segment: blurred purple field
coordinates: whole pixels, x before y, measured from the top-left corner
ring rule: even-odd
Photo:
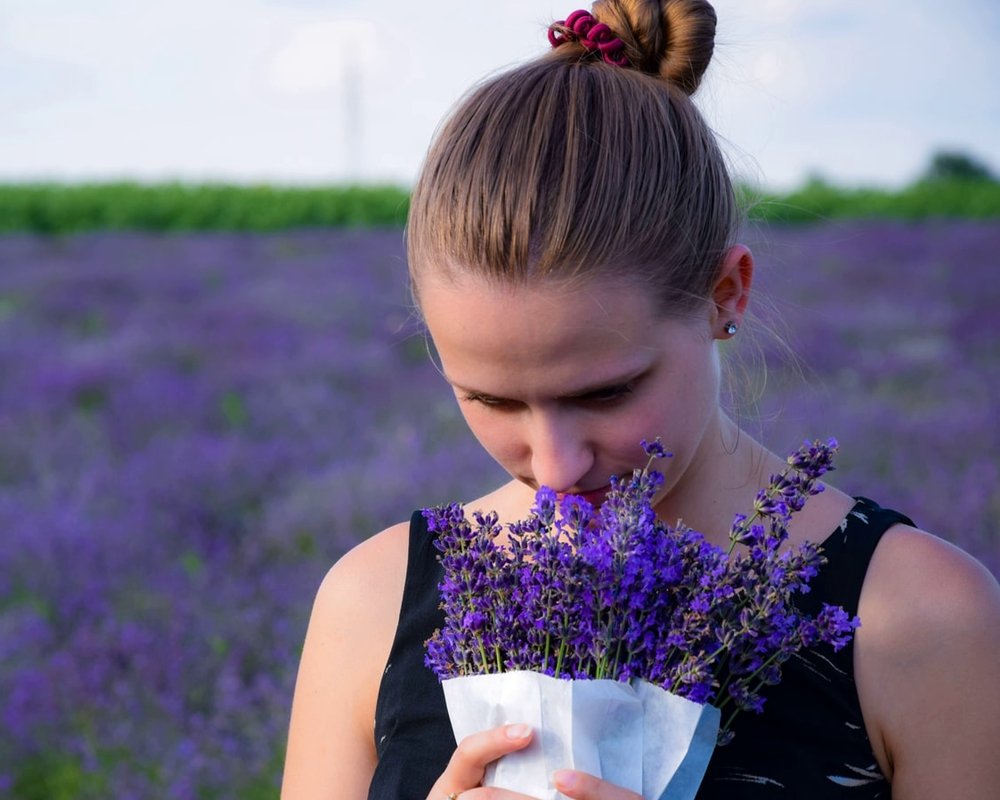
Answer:
[[[450,393],[431,364],[407,294],[400,231],[275,233],[271,234],[97,234],[58,238],[0,236],[0,795],[22,798],[276,797],[295,668],[312,597],[329,564],[355,542],[423,505],[476,495],[501,477],[462,425]],[[995,399],[1000,392],[999,225],[994,222],[889,223],[857,222],[756,230],[750,238],[759,261],[758,287],[769,303],[758,330],[777,328],[799,360],[789,360],[766,334],[758,337],[769,368],[762,396],[753,398],[763,376],[748,336],[727,356],[736,384],[733,414],[779,452],[793,449],[804,438],[836,436],[842,443],[837,485],[905,511],[922,526],[960,544],[1000,573],[1000,428]]]

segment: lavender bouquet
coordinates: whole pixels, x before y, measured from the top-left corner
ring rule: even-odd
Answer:
[[[459,503],[424,510],[429,529],[436,533],[444,577],[440,585],[445,622],[427,642],[426,664],[442,679],[456,737],[509,721],[528,722],[541,729],[531,748],[501,759],[486,781],[542,797],[557,797],[547,779],[553,767],[571,766],[589,771],[651,797],[694,797],[714,747],[732,738],[731,724],[737,712],[763,710],[763,688],[780,682],[782,665],[794,652],[822,643],[843,648],[859,624],[841,608],[826,605],[815,618],[799,613],[793,595],[805,591],[825,560],[815,543],[785,548],[791,516],[823,488],[818,478],[831,470],[836,441],[807,443],[788,457],[788,466],[757,494],[750,515],[736,515],[724,550],[680,522],[673,527],[656,518],[651,501],[664,481],[652,462],[669,456],[658,441],[643,444],[650,461],[628,479],[612,478],[612,489],[598,510],[581,497],[540,489],[528,518],[508,525],[507,545],[499,544],[502,528],[495,513],[473,512],[471,523]],[[580,722],[590,717],[597,730],[583,733]],[[504,698],[529,706],[506,708]]]

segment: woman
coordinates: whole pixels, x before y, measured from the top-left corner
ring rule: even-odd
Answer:
[[[638,442],[660,435],[673,454],[655,508],[664,521],[681,519],[717,543],[725,541],[734,513],[744,510],[783,461],[739,429],[720,407],[717,343],[739,333],[755,273],[753,255],[735,240],[740,222],[732,187],[714,138],[690,100],[712,56],[715,12],[702,0],[605,0],[552,26],[550,53],[479,86],[455,110],[433,144],[413,196],[407,237],[413,291],[462,412],[481,443],[512,479],[468,507],[497,511],[504,522],[524,518],[540,485],[600,502],[612,474],[628,473],[646,460]],[[698,797],[993,798],[1000,796],[1000,589],[986,570],[961,551],[913,527],[904,516],[829,488],[794,518],[789,542],[822,541],[829,561],[803,603],[836,602],[863,620],[853,645],[838,653],[790,662],[761,715],[743,714],[732,743],[716,749]],[[357,546],[334,566],[320,588],[307,634],[293,707],[283,794],[284,798],[518,798],[524,796],[480,786],[487,763],[530,742],[532,730],[516,725],[473,735],[455,747],[437,680],[423,666],[423,643],[438,623],[435,550],[419,514]],[[578,772],[561,771],[553,779],[561,793],[582,800],[633,798],[637,795]]]

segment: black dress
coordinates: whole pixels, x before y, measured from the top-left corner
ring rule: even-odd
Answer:
[[[786,661],[780,685],[768,687],[763,714],[743,713],[735,717],[733,742],[715,749],[697,800],[775,798],[800,798],[811,800],[862,800],[891,798],[891,788],[879,769],[866,734],[853,675],[853,644],[835,653],[826,646]],[[408,564],[398,626],[378,694],[374,731],[378,762],[369,791],[368,800],[423,800],[446,766],[456,746],[439,681],[424,664],[424,643],[443,622],[437,586],[442,576],[437,551],[419,511],[411,519]],[[869,561],[882,534],[895,523],[913,524],[906,516],[880,507],[866,498],[858,498],[853,509],[823,545],[828,562],[811,583],[811,592],[799,596],[798,605],[804,613],[817,614],[823,602],[840,605],[854,616]]]

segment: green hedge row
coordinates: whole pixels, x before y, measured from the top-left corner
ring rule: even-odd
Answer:
[[[872,188],[842,188],[815,180],[786,195],[762,193],[757,194],[747,189],[743,190],[752,218],[772,222],[805,222],[831,218],[886,218],[912,220],[935,218],[959,218],[982,219],[1000,218],[1000,182],[989,180],[968,180],[950,178],[933,180],[925,179],[897,191]]]
[[[0,232],[27,231],[50,234],[95,230],[143,230],[166,231],[217,230],[269,231],[293,228],[402,226],[408,210],[408,191],[391,186],[280,187],[267,185],[191,185],[178,183],[150,185],[125,182],[100,184],[26,184],[0,185]]]
[[[0,185],[0,233],[19,231],[55,234],[92,230],[151,230],[160,231],[229,230],[269,231],[293,228],[402,226],[409,208],[407,190],[393,186],[354,186],[300,187],[168,184],[151,185],[123,182],[99,184],[22,184]],[[834,218],[893,218],[914,220],[935,217],[1000,218],[1000,181],[941,179],[920,181],[900,191],[865,188],[842,188],[813,180],[800,189],[784,195],[742,189],[752,218],[770,222],[800,222]]]

